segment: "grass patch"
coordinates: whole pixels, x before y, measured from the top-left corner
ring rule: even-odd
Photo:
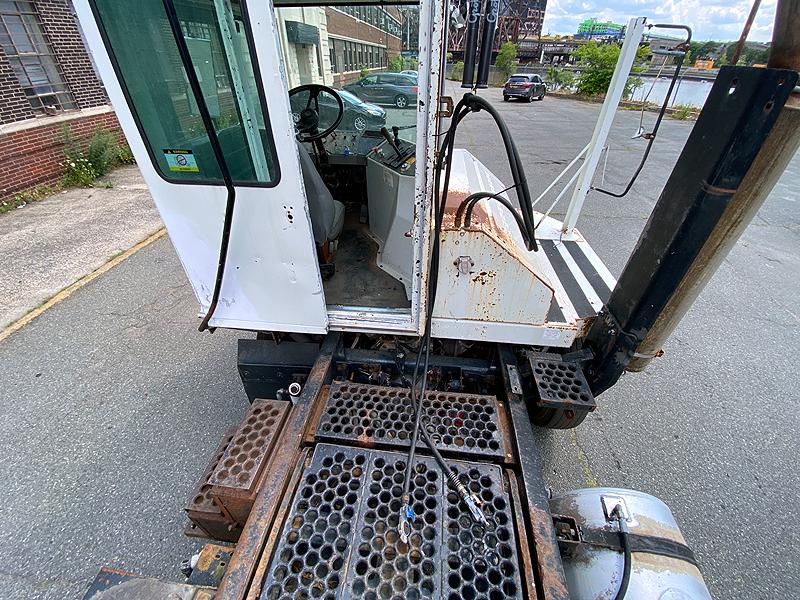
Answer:
[[[131,151],[127,144],[118,143],[116,134],[99,127],[86,144],[81,144],[74,137],[66,125],[63,129],[64,144],[65,170],[62,183],[67,187],[93,187],[97,178],[103,176],[115,167],[124,164],[131,164],[135,162]],[[103,187],[111,187],[106,182]]]
[[[695,116],[695,107],[688,105],[676,105],[672,107],[671,116],[673,118],[681,120],[686,120],[691,118]]]
[[[29,190],[21,192],[6,200],[0,200],[0,214],[3,214],[49,196],[59,191],[60,187],[56,186],[41,185]]]

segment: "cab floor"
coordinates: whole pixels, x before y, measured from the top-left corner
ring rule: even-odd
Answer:
[[[338,246],[334,254],[335,274],[330,280],[324,282],[324,290],[327,304],[332,305],[359,306],[385,308],[410,308],[410,303],[407,299],[403,285],[377,266],[377,245],[367,234],[368,225],[359,223],[349,215],[338,241]]]

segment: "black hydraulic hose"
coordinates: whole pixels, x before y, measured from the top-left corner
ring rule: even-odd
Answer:
[[[621,198],[627,195],[636,181],[647,161],[661,123],[665,114],[669,102],[683,65],[692,35],[691,28],[683,25],[661,24],[656,24],[654,28],[680,29],[685,30],[687,34],[686,40],[682,42],[675,48],[683,48],[683,52],[678,55],[678,61],[672,78],[652,131],[648,135],[648,143],[637,168],[622,192],[615,192],[602,188],[592,186],[591,189],[606,195],[617,198]]]
[[[515,220],[526,245],[529,246],[529,234],[525,227],[523,219],[514,206],[509,200],[501,195],[505,190],[502,192],[495,193],[485,192],[479,192],[471,195],[464,199],[460,205],[456,214],[455,221],[456,227],[461,227],[462,215],[466,212],[464,220],[464,226],[468,228],[471,224],[472,213],[474,208],[480,200],[487,199],[494,199],[501,203],[511,213]]]
[[[534,236],[535,226],[531,197],[520,156],[512,137],[503,119],[492,105],[483,98],[473,94],[466,94],[467,105],[474,110],[485,110],[494,120],[501,134],[509,163],[520,206],[525,227],[528,232],[528,250],[538,251],[538,246]]]
[[[513,139],[503,119],[492,105],[480,96],[470,94],[468,104],[478,110],[484,109],[494,120],[501,134],[514,181],[520,200],[520,204],[526,224],[532,229],[534,222],[529,192],[522,162]]]
[[[429,313],[424,332],[417,355],[411,384],[410,393],[415,419],[408,456],[401,499],[406,508],[410,500],[410,485],[422,415],[421,404],[427,384],[427,374],[429,362],[433,304],[435,300],[438,283],[439,247],[440,234],[445,202],[439,198],[440,182],[439,176],[446,155],[451,155],[454,141],[454,135],[458,124],[469,111],[461,100],[454,110],[453,122],[447,133],[435,166],[436,178],[434,184],[434,236],[430,266],[426,292],[426,303]],[[422,373],[423,378],[420,393],[420,402],[415,399],[420,362],[424,352],[425,358]],[[449,185],[451,162],[448,157],[445,179],[445,191]],[[424,436],[427,444],[431,445],[429,436]]]
[[[627,526],[625,522],[625,518],[620,509],[619,505],[616,506],[613,512],[618,521],[621,546],[623,551],[623,573],[619,588],[614,600],[623,600],[627,593],[629,585],[632,563],[632,556]]]
[[[227,191],[227,198],[215,282],[210,306],[199,327],[199,332],[208,329],[208,324],[214,313],[218,304],[226,262],[235,203],[235,190],[229,170],[209,111],[183,34],[178,16],[172,0],[163,0],[163,4],[177,47],[180,59],[185,70],[187,79],[207,134],[212,151],[219,166],[223,181]]]

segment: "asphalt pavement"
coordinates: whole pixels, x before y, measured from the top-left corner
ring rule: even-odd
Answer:
[[[106,565],[151,576],[179,579],[178,564],[202,545],[182,536],[182,506],[221,434],[243,416],[247,402],[236,372],[236,332],[219,330],[214,335],[197,333],[197,304],[169,241],[162,237],[0,343],[0,397],[6,416],[0,423],[0,479],[0,537],[6,557],[0,570],[0,597],[32,599],[79,598],[100,567]],[[793,357],[798,354],[798,258],[800,163],[799,155],[665,348],[665,353],[646,373],[629,375],[599,399],[599,408],[577,431],[539,433],[548,483],[556,492],[592,485],[627,486],[657,495],[670,505],[696,553],[715,599],[791,599],[800,588],[797,442],[799,394]],[[619,274],[693,124],[667,120],[638,184],[626,199],[609,199],[591,194],[578,225],[614,273]],[[599,106],[548,97],[533,104],[497,102],[523,156],[532,193],[537,194],[588,141]],[[609,187],[624,184],[643,148],[642,140],[631,140],[639,115],[620,111],[613,129],[605,179]],[[456,145],[470,150],[505,180],[510,179],[495,136],[480,114],[463,122]],[[500,101],[499,90],[487,90],[487,96]]]

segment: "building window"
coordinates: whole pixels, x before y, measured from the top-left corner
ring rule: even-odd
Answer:
[[[337,73],[341,71],[340,70],[337,64],[336,57],[336,41],[332,37],[329,41],[329,50],[331,69],[333,73]]]
[[[36,9],[31,1],[0,1],[0,44],[12,67],[18,80],[35,113],[43,114],[55,110],[66,110],[78,108],[73,96],[66,85],[61,70],[46,36]]]

